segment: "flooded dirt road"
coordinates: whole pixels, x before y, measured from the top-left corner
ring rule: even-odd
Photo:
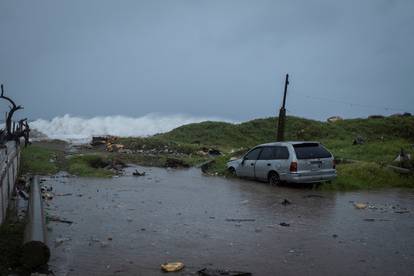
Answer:
[[[311,190],[269,186],[258,182],[202,176],[198,169],[180,170],[169,170],[154,168],[139,168],[147,172],[146,176],[139,177],[127,176],[109,179],[69,178],[65,177],[47,178],[43,184],[52,186],[56,196],[48,203],[47,214],[75,222],[73,224],[49,222],[48,242],[52,251],[50,266],[56,275],[165,275],[160,269],[160,264],[171,261],[181,261],[187,266],[184,270],[173,275],[197,275],[196,271],[206,267],[237,270],[250,272],[254,275],[411,275],[414,270],[414,190],[385,190],[370,192],[316,192]],[[355,209],[353,202],[369,202],[367,209]],[[126,174],[131,174],[134,168],[128,168]],[[292,204],[281,204],[284,199]]]

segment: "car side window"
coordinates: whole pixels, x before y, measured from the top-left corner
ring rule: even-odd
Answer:
[[[257,160],[262,149],[263,148],[257,148],[255,149],[254,149],[248,153],[246,155],[244,158],[246,160]]]
[[[283,146],[278,146],[280,147],[276,147],[275,159],[288,159],[289,157],[289,152],[287,148]]]
[[[270,147],[264,147],[260,155],[259,160],[275,160],[288,159],[289,157],[289,153],[286,147],[280,146],[274,146]]]
[[[274,147],[264,147],[260,155],[259,160],[273,160],[274,158],[274,154],[275,152]]]

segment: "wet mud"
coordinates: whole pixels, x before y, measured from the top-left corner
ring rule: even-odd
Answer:
[[[45,178],[44,185],[52,186],[55,195],[45,206],[49,216],[74,223],[63,223],[55,220],[48,223],[48,241],[52,254],[50,267],[56,275],[164,275],[160,268],[162,263],[179,261],[185,263],[185,268],[173,275],[194,275],[203,268],[236,270],[249,272],[258,275],[410,275],[414,269],[414,190],[388,190],[357,192],[319,192],[304,188],[274,187],[267,184],[244,180],[203,176],[198,169],[169,170],[156,168],[131,167],[126,169],[125,176],[109,179],[80,178],[60,176]],[[131,174],[137,169],[141,172],[146,171],[145,175],[137,177]],[[355,203],[366,203],[366,209],[355,208]]]

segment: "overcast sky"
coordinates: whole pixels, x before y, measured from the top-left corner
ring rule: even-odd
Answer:
[[[224,118],[239,121],[260,117],[276,115],[280,106],[285,74],[289,72],[291,79],[287,102],[288,114],[319,119],[335,115],[346,117],[362,117],[372,114],[389,114],[406,111],[414,113],[414,0],[350,0],[224,1],[105,1],[101,0],[33,1],[1,0],[0,5],[0,82],[5,83],[6,93],[26,108],[20,114],[31,119],[50,118],[67,114],[90,117],[101,115],[122,115],[137,117],[153,112]],[[2,112],[8,109],[2,104]]]

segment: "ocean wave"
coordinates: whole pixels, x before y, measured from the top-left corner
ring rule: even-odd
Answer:
[[[197,117],[186,115],[173,115],[151,114],[136,118],[118,115],[116,116],[101,116],[89,118],[67,115],[56,117],[50,120],[38,119],[30,123],[30,127],[45,135],[50,139],[57,139],[69,141],[78,140],[88,141],[94,136],[111,135],[125,137],[144,137],[153,135],[159,133],[167,132],[173,129],[183,125],[205,121],[223,121],[232,122],[221,118],[203,117]]]

